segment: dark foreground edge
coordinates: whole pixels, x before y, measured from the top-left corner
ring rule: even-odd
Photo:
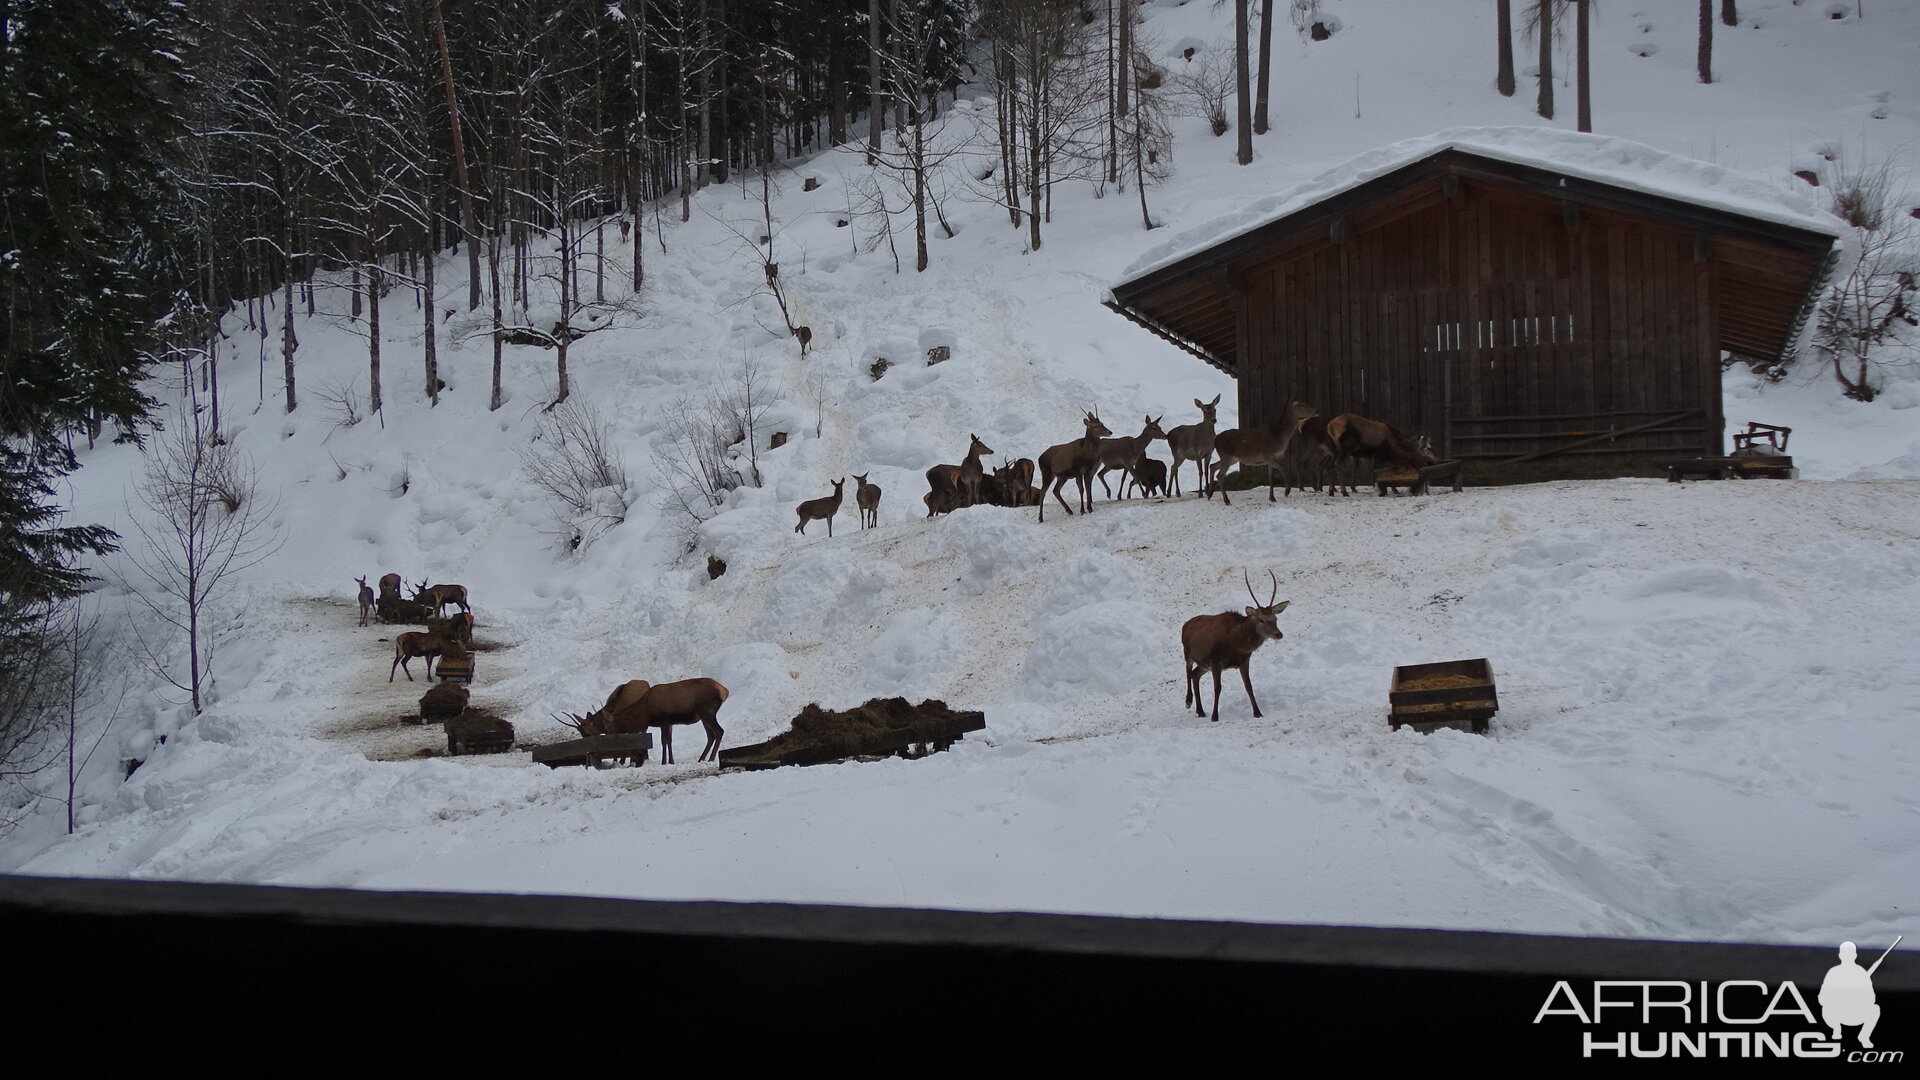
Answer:
[[[161,1022],[160,1031],[233,1049],[256,1039],[286,1051],[290,1040],[335,1050],[373,1036],[433,1058],[545,1047],[568,1059],[609,1043],[629,1048],[694,1040],[726,1053],[792,1061],[884,1046],[938,1046],[940,1055],[1101,1064],[1139,1062],[1146,1052],[1175,1051],[1191,1066],[1257,1054],[1276,1065],[1365,1055],[1443,1052],[1452,1060],[1582,1066],[1582,1032],[1806,1030],[1792,1016],[1741,1027],[1790,981],[1817,1014],[1820,981],[1837,959],[1833,948],[1562,937],[1495,933],[781,904],[640,901],[564,896],[377,892],[236,885],[0,876],[0,947],[5,947],[7,1021],[27,1025]],[[1534,1021],[1560,981],[1590,1004],[1593,981],[1688,983],[1690,999],[1740,979],[1760,984],[1730,988],[1733,1020],[1618,1009],[1592,1028],[1565,1014]],[[1920,957],[1903,950],[1881,965],[1873,980],[1882,1012],[1876,1047],[1919,1051]],[[1862,965],[1890,942],[1860,942]],[[1605,992],[1629,1001],[1633,987]]]

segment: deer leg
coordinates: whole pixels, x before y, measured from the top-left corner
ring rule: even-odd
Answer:
[[[1070,477],[1064,474],[1054,479],[1052,492],[1064,511],[1071,516],[1074,511],[1067,503],[1062,493],[1062,489]],[[1044,520],[1044,497],[1042,502],[1041,519]]]
[[[1212,721],[1217,722],[1220,709],[1219,705],[1221,686],[1220,668],[1216,666],[1211,667],[1212,674],[1213,692],[1213,714]]]
[[[674,763],[672,748],[672,739],[671,734],[672,728],[670,724],[661,724],[660,728],[661,738],[661,760],[664,765]]]
[[[1261,718],[1262,714],[1257,703],[1250,680],[1249,665],[1244,665],[1239,669],[1243,679],[1243,684],[1247,692],[1255,718]]]
[[[395,659],[390,667],[390,683],[394,681],[394,677],[395,669],[401,665],[402,659],[400,656],[396,655]],[[409,672],[409,677],[411,682],[411,677]]]
[[[706,715],[701,718],[708,737],[708,743],[701,756],[701,760],[717,760],[718,750],[724,731],[714,715]]]

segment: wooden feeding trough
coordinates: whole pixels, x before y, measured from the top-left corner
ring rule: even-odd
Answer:
[[[1747,429],[1732,436],[1736,449],[1731,456],[1667,460],[1658,463],[1667,472],[1669,482],[1680,482],[1688,478],[1702,479],[1757,478],[1791,479],[1798,475],[1792,458],[1786,451],[1792,428],[1749,421]]]
[[[1474,659],[1395,667],[1392,678],[1389,721],[1393,730],[1408,725],[1424,733],[1443,727],[1483,733],[1498,707],[1493,675],[1487,658]]]
[[[1460,478],[1461,460],[1453,459],[1414,469],[1397,470],[1389,469],[1376,471],[1374,481],[1378,494],[1383,497],[1387,495],[1389,488],[1406,488],[1412,495],[1425,495],[1436,484],[1450,484],[1452,492],[1459,493],[1462,489]]]
[[[553,768],[578,765],[596,768],[608,768],[618,759],[631,758],[636,765],[645,763],[653,744],[652,734],[644,732],[591,736],[534,748],[532,754],[533,762]]]
[[[444,722],[460,714],[466,709],[470,694],[465,686],[450,681],[438,683],[420,698],[418,723]]]
[[[724,768],[758,769],[821,764],[859,758],[903,757],[911,759],[947,749],[967,733],[985,728],[984,713],[977,711],[954,712],[941,701],[929,700],[913,705],[900,698],[873,699],[854,709],[832,714],[811,703],[796,717],[790,730],[765,742],[719,751],[719,764]]]
[[[435,677],[445,681],[458,681],[462,683],[471,683],[474,675],[474,660],[470,652],[460,656],[443,655],[436,664]]]

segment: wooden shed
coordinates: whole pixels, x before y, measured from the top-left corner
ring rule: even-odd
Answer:
[[[1241,424],[1272,423],[1296,397],[1329,414],[1354,411],[1430,437],[1443,457],[1502,460],[1524,456],[1595,455],[1580,472],[1633,470],[1648,457],[1722,453],[1722,353],[1769,360],[1791,351],[1833,266],[1836,228],[1810,207],[1796,208],[1770,188],[1710,166],[1623,141],[1540,129],[1478,129],[1467,138],[1442,135],[1384,149],[1232,219],[1196,230],[1205,238],[1165,244],[1112,288],[1108,306],[1238,379]]]

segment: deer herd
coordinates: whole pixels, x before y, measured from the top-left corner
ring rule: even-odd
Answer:
[[[1093,510],[1092,484],[1097,478],[1109,499],[1158,494],[1183,496],[1181,474],[1188,461],[1194,464],[1193,496],[1210,498],[1216,490],[1231,505],[1223,480],[1230,469],[1263,468],[1270,501],[1276,501],[1274,471],[1285,472],[1285,494],[1297,487],[1350,496],[1356,487],[1340,481],[1341,464],[1363,462],[1377,470],[1415,470],[1437,463],[1426,438],[1409,438],[1391,424],[1347,413],[1325,418],[1311,405],[1292,401],[1279,422],[1216,431],[1217,396],[1211,401],[1194,400],[1200,421],[1163,429],[1163,417],[1144,416],[1138,434],[1117,436],[1092,412],[1084,413],[1082,436],[990,470],[982,460],[998,453],[973,434],[961,463],[936,465],[926,471],[928,517],[980,505],[1036,507],[1043,522],[1048,494],[1073,515],[1062,489],[1072,480],[1082,514]],[[695,678],[660,684],[635,679],[616,686],[598,710],[554,718],[584,737],[636,733],[659,728],[663,763],[673,763],[672,727],[699,722],[707,737],[698,761],[717,760],[723,730],[716,717],[730,691],[714,679]],[[1273,588],[1263,604],[1243,573],[1251,605],[1238,612],[1197,615],[1183,623],[1180,636],[1185,702],[1200,718],[1209,716],[1201,700],[1201,675],[1212,673],[1214,721],[1218,720],[1223,670],[1238,670],[1255,718],[1262,717],[1248,669],[1253,654],[1266,642],[1283,638],[1277,619],[1291,601],[1278,601],[1278,578],[1269,570]],[[435,658],[463,656],[472,643],[473,618],[465,586],[418,584],[411,600],[401,598],[402,578],[391,572],[380,579],[378,595],[364,577],[357,579],[361,626],[376,614],[384,622],[425,622],[429,630],[396,634],[389,683],[401,672],[412,682],[409,660],[424,657],[430,681]],[[845,477],[831,482],[833,494],[799,503],[794,531],[803,534],[809,522],[826,520],[829,537],[844,495]],[[876,527],[881,489],[864,475],[853,475],[860,529]],[[1171,466],[1147,453],[1156,439],[1168,444]],[[1106,479],[1113,472],[1121,474],[1118,495]]]

